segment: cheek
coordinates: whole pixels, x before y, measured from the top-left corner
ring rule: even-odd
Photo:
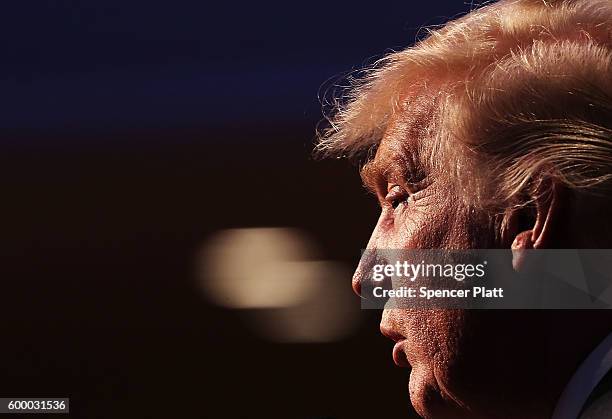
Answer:
[[[396,248],[407,248],[426,249],[456,247],[465,234],[460,230],[468,226],[463,222],[458,222],[457,208],[450,207],[447,203],[438,201],[434,195],[415,202],[398,216],[392,230],[394,237],[394,244]]]
[[[485,213],[477,213],[457,204],[460,200],[455,197],[450,193],[444,193],[439,186],[435,189],[432,185],[432,190],[416,201],[409,203],[407,207],[397,214],[383,211],[379,219],[368,244],[368,248],[387,249],[433,249],[440,248],[453,249],[486,248],[495,247],[495,233],[491,226],[490,219]]]
[[[398,218],[389,233],[394,237],[393,242],[394,248],[405,248],[428,249],[444,248],[451,249],[484,248],[490,247],[494,234],[490,229],[488,219],[485,214],[477,214],[455,203],[459,200],[439,195],[433,194],[415,202],[412,207],[407,208]]]

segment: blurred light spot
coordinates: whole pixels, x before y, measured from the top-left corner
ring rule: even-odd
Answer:
[[[299,231],[286,228],[255,228],[225,230],[212,237],[204,246],[199,261],[199,278],[207,298],[215,304],[234,309],[258,309],[249,311],[245,320],[256,332],[271,340],[287,342],[320,342],[336,340],[346,335],[357,326],[360,313],[358,299],[352,294],[350,284],[350,271],[340,264],[334,262],[311,260],[315,253],[315,246]]]
[[[258,228],[256,229],[236,229],[223,231],[211,239],[204,249],[202,261],[201,274],[202,283],[207,294],[211,301],[219,305],[232,308],[267,308],[291,306],[297,303],[313,290],[312,278],[313,274],[309,266],[301,262],[312,254],[311,247],[303,237],[295,230],[275,228]]]

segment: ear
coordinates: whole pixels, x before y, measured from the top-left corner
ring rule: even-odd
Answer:
[[[536,192],[529,197],[532,203],[530,206],[509,210],[505,212],[502,233],[502,240],[506,245],[511,242],[511,247],[513,255],[513,267],[517,272],[525,269],[529,262],[529,249],[541,249],[555,247],[557,237],[564,217],[562,216],[567,204],[566,192],[561,186],[552,180],[543,182]]]

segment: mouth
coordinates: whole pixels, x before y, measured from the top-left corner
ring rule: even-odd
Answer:
[[[394,363],[399,367],[410,367],[405,351],[404,347],[406,343],[406,338],[402,335],[387,327],[381,325],[380,328],[381,333],[388,338],[396,342],[393,348],[392,355]]]

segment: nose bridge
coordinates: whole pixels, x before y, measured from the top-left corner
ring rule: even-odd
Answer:
[[[368,266],[371,266],[371,259],[370,252],[365,251],[362,255],[355,271],[352,278],[352,286],[353,290],[357,295],[361,297],[362,284],[364,280],[367,280],[366,276],[369,269]]]
[[[361,297],[362,283],[370,280],[369,275],[374,264],[381,263],[386,263],[379,258],[382,258],[378,249],[382,249],[383,244],[380,243],[379,226],[381,221],[380,217],[377,223],[368,242],[367,246],[361,257],[357,267],[352,278],[352,288],[357,295]]]

